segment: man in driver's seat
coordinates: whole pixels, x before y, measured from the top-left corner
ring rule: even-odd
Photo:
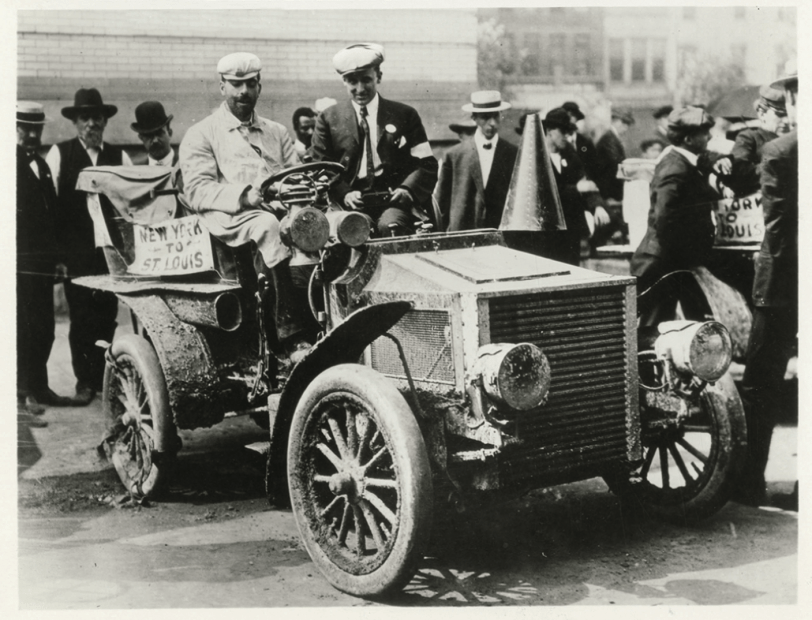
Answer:
[[[278,337],[293,362],[299,361],[309,348],[303,326],[309,311],[294,287],[289,263],[290,251],[281,241],[279,222],[273,214],[261,208],[260,183],[271,175],[299,163],[288,131],[280,124],[258,116],[254,109],[261,91],[259,57],[249,53],[233,53],[222,58],[217,65],[220,91],[225,100],[216,111],[188,130],[180,146],[180,162],[183,178],[185,199],[211,234],[231,246],[238,246],[254,241],[258,249],[257,270],[272,282],[276,292],[274,314]]]

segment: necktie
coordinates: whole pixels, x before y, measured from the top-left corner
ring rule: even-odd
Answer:
[[[488,143],[484,143],[483,146],[484,149],[489,150],[493,148],[493,143],[489,142]]]
[[[366,177],[369,187],[371,187],[375,178],[374,171],[375,169],[374,164],[373,155],[369,125],[367,120],[368,112],[366,106],[360,106],[361,121],[361,125],[364,132],[364,140],[366,159]]]

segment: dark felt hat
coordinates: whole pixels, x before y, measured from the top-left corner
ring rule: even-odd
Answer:
[[[672,105],[664,105],[655,110],[653,114],[653,118],[658,119],[668,116],[674,109]]]
[[[569,112],[563,108],[556,108],[548,112],[544,119],[542,121],[542,125],[545,130],[552,129],[558,129],[566,133],[571,133],[577,131],[577,126],[571,121]]]
[[[708,129],[714,126],[714,118],[703,109],[696,106],[684,106],[671,112],[668,117],[668,128],[674,130],[685,130]]]
[[[147,134],[155,132],[165,126],[173,119],[173,115],[166,115],[163,105],[159,102],[155,101],[147,101],[138,105],[135,110],[136,123],[131,123],[131,128],[138,133]]]
[[[584,120],[585,116],[576,102],[568,101],[562,104],[561,108],[567,111],[570,115],[574,116],[576,120]]]
[[[73,120],[81,113],[91,113],[101,111],[106,118],[114,116],[117,112],[117,107],[113,105],[104,104],[101,96],[98,90],[94,88],[87,89],[81,88],[75,94],[74,105],[62,108],[61,112],[64,117]]]

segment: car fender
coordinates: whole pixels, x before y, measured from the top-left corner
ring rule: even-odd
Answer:
[[[277,506],[289,506],[286,460],[288,437],[294,411],[304,391],[313,379],[326,369],[339,364],[357,363],[365,348],[399,321],[413,307],[410,301],[396,301],[364,307],[354,312],[322,338],[293,369],[281,394],[276,412],[271,421],[270,447],[267,464],[266,487],[270,502]]]

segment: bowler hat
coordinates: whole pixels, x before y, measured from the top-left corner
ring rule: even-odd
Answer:
[[[471,94],[471,102],[462,106],[462,110],[469,113],[491,113],[503,111],[512,108],[511,103],[501,101],[501,95],[499,91],[478,91]]]
[[[684,106],[671,112],[668,117],[668,128],[674,130],[685,130],[708,129],[714,125],[714,118],[703,109],[695,106]]]
[[[664,105],[654,111],[653,115],[652,115],[654,119],[659,119],[668,116],[674,109],[672,105]]]
[[[365,70],[372,67],[377,67],[384,61],[385,57],[383,46],[373,43],[358,43],[346,47],[337,53],[333,58],[334,67],[339,74],[343,76],[352,73]]]
[[[556,108],[548,112],[544,119],[542,121],[542,125],[545,130],[554,129],[558,129],[565,133],[572,133],[577,130],[577,126],[571,121],[569,112],[563,108]]]
[[[620,120],[628,125],[632,125],[636,122],[630,109],[626,108],[614,108],[611,114],[611,118]]]
[[[64,117],[73,120],[81,113],[85,113],[102,112],[105,117],[109,118],[115,115],[118,109],[115,105],[104,104],[101,96],[98,90],[94,88],[87,89],[81,88],[75,94],[74,105],[62,108],[61,112]]]
[[[576,102],[568,101],[562,104],[561,108],[567,111],[570,115],[575,117],[576,120],[584,120],[585,116]]]
[[[173,119],[173,115],[167,116],[161,103],[156,101],[147,101],[138,105],[135,110],[136,123],[131,123],[131,128],[136,132],[140,134],[149,134],[155,132],[165,126]]]
[[[21,123],[37,125],[45,124],[49,119],[45,116],[43,106],[39,103],[28,101],[18,101],[16,111],[16,122]]]

